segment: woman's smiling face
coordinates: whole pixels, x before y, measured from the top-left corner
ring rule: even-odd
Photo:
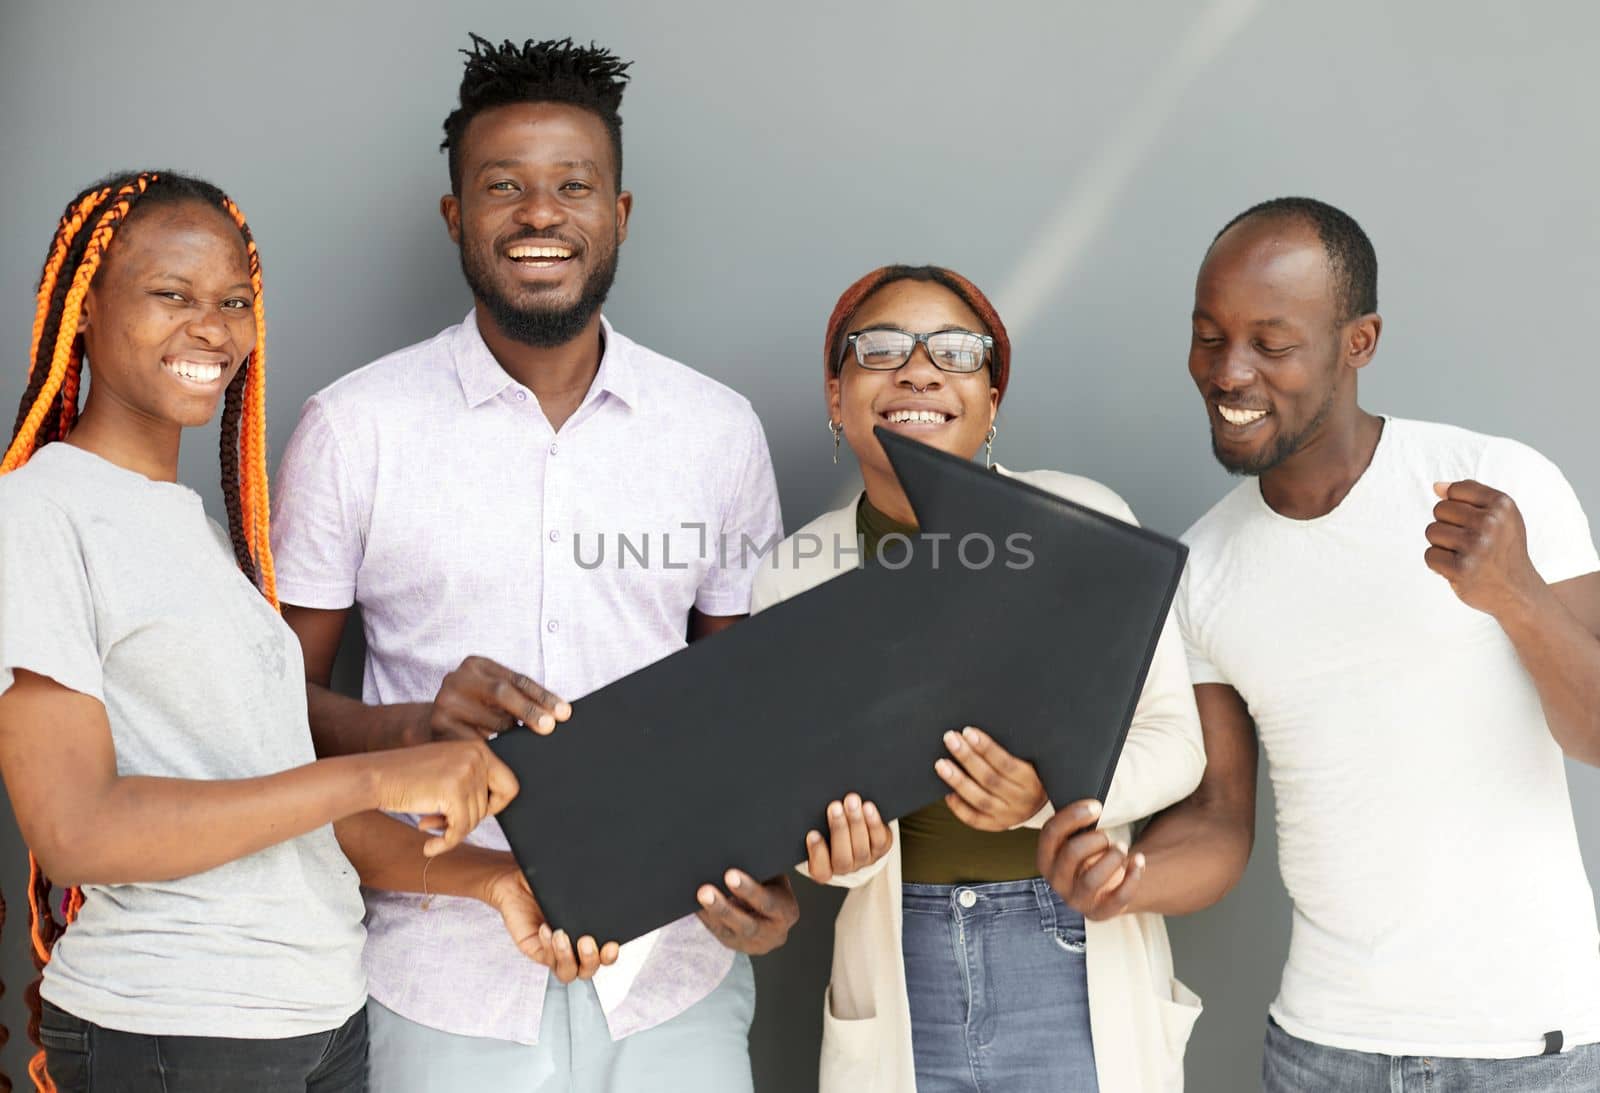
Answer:
[[[948,372],[936,367],[925,345],[917,345],[906,363],[896,369],[880,371],[861,367],[853,350],[846,347],[843,368],[825,382],[831,420],[842,424],[844,435],[858,459],[872,495],[875,481],[899,487],[887,457],[872,430],[878,425],[963,458],[972,458],[982,445],[994,420],[1000,393],[992,386],[993,360],[971,373]],[[920,334],[944,330],[961,330],[989,334],[982,320],[955,292],[935,282],[904,279],[886,284],[867,297],[848,321],[847,333],[889,328]]]

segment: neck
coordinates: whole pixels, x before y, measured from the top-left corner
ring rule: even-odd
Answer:
[[[602,354],[601,322],[598,310],[575,339],[557,346],[537,347],[515,340],[503,332],[482,304],[478,303],[475,309],[480,333],[494,358],[511,377],[534,393],[551,427],[557,430],[578,408],[597,374]]]
[[[892,475],[863,468],[863,479],[868,502],[881,513],[899,523],[912,526],[918,526],[917,517],[898,480]]]
[[[92,387],[89,400],[66,440],[70,444],[92,453],[112,463],[156,481],[176,482],[182,426],[159,421],[124,407],[96,400]]]
[[[1261,476],[1261,492],[1264,500],[1276,513],[1294,519],[1312,519],[1328,514],[1341,503],[1371,463],[1383,429],[1383,419],[1357,408],[1346,420],[1337,424],[1331,423],[1281,464]]]

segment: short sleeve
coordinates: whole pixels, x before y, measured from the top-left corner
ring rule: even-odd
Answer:
[[[354,604],[357,576],[363,554],[365,521],[336,432],[325,410],[315,397],[307,402],[286,448],[275,479],[272,527],[272,543],[279,599],[286,603],[316,609],[343,609]]]
[[[1194,602],[1194,583],[1192,579],[1192,569],[1186,567],[1174,599],[1174,613],[1185,649],[1191,683],[1195,685],[1213,683],[1226,684],[1230,683],[1213,664],[1205,648],[1198,627]]]
[[[710,566],[696,594],[695,608],[706,616],[742,615],[750,611],[752,587],[759,566],[782,539],[782,523],[777,487],[766,438],[759,420],[752,410],[748,415],[733,495],[725,508],[721,535]]]
[[[1512,440],[1497,439],[1484,450],[1477,473],[1478,481],[1508,495],[1516,504],[1525,524],[1530,558],[1542,578],[1552,584],[1600,571],[1600,564],[1585,513],[1572,487],[1556,465],[1536,450]]]
[[[45,500],[9,498],[0,508],[0,694],[12,688],[18,669],[45,676],[72,690],[105,701],[103,668],[91,585],[79,533],[65,512]]]

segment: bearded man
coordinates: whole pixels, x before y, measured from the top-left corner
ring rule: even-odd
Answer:
[[[553,731],[577,698],[744,617],[759,553],[743,549],[782,536],[776,486],[763,430],[747,399],[619,334],[601,314],[633,203],[621,184],[620,104],[627,65],[604,50],[563,41],[492,44],[474,35],[457,108],[444,122],[451,186],[440,207],[475,302],[463,322],[344,377],[308,401],[279,470],[274,543],[280,599],[305,651],[311,726],[321,753],[338,754],[510,730]],[[781,945],[798,912],[787,880],[765,885],[734,870],[695,894],[704,910],[624,946],[558,932],[526,917],[526,882],[487,857],[481,885],[467,882],[464,861],[507,848],[492,819],[471,836],[466,859],[435,865],[431,890],[421,857],[392,863],[395,882],[434,898],[367,892],[372,1088],[386,1090],[490,1089],[521,1090],[751,1089],[747,1039],[755,998],[749,955]],[[359,608],[367,645],[362,702],[326,687],[350,608]],[[544,960],[525,957],[506,931],[518,906]],[[606,770],[559,771],[556,776],[587,779],[603,795]]]

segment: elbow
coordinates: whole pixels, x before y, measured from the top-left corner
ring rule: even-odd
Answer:
[[[1244,876],[1253,850],[1254,836],[1254,824],[1244,817],[1232,816],[1222,821],[1220,839],[1225,849],[1220,879],[1222,883],[1215,899],[1220,900],[1235,889]]]
[[[53,815],[29,817],[29,822],[21,825],[21,832],[31,854],[42,872],[57,888],[80,887],[85,885],[124,883],[128,878],[120,875],[127,870],[118,868],[110,842],[114,841],[96,810],[76,811],[59,808]]]
[[[1198,731],[1191,738],[1186,740],[1187,747],[1183,755],[1184,762],[1179,776],[1181,784],[1181,798],[1187,798],[1198,790],[1204,778],[1207,761],[1202,740]]]
[[[1553,716],[1547,711],[1547,722],[1551,735],[1565,757],[1589,766],[1600,767],[1600,710],[1586,710],[1581,717],[1563,717]]]
[[[59,888],[70,888],[99,882],[91,854],[84,853],[86,840],[56,830],[34,831],[27,838],[28,849],[40,869],[53,885]]]
[[[1565,757],[1592,767],[1600,767],[1600,726],[1596,726],[1584,735],[1574,734],[1565,739],[1558,737],[1557,742]]]

